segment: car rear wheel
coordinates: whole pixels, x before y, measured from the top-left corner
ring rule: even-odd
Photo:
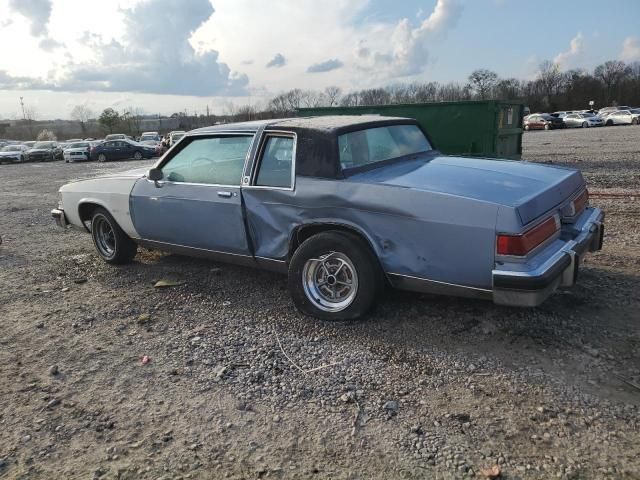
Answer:
[[[337,231],[330,231],[315,235],[303,243],[295,253],[290,263],[288,285],[295,305],[301,313],[324,320],[335,321],[356,319],[366,314],[373,306],[384,286],[383,275],[375,256],[367,244],[355,235]]]
[[[104,208],[97,208],[93,214],[91,220],[91,232],[94,244],[99,254],[106,263],[113,264],[122,264],[127,263],[135,257],[137,251],[137,247],[136,243],[132,241],[120,227],[110,214]]]
[[[141,152],[137,151],[134,154],[134,159],[139,161],[143,159],[143,156]]]
[[[613,121],[609,120],[606,122],[606,126],[613,126]]]
[[[530,128],[529,125],[525,125],[524,128],[525,131],[529,131]]]
[[[632,125],[638,125],[639,121],[638,119],[632,119]]]
[[[548,131],[549,130],[551,130],[552,126],[551,128],[551,124],[545,124],[545,125],[544,129]]]
[[[107,160],[107,158],[105,154],[104,153],[100,153],[97,158],[98,162],[106,162]]]
[[[589,126],[590,126],[588,122],[583,122],[582,127],[583,128],[589,128]]]

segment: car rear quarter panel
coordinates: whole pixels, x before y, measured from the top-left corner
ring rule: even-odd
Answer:
[[[242,190],[247,213],[247,222],[257,257],[286,259],[292,234],[301,226],[317,224],[342,225],[355,229],[367,238],[379,259],[385,272],[481,288],[491,288],[491,278],[495,257],[495,232],[498,207],[494,204],[450,195],[415,190],[401,187],[298,177],[295,192],[272,190]]]

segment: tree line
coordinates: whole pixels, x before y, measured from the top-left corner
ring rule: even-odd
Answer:
[[[306,108],[344,106],[343,107],[481,100],[497,100],[523,103],[533,112],[548,112],[579,109],[589,109],[589,102],[594,100],[596,108],[612,105],[640,106],[640,62],[629,63],[613,60],[599,65],[592,71],[581,69],[562,71],[558,64],[548,61],[542,62],[534,79],[500,78],[498,74],[490,70],[480,69],[473,71],[464,83],[458,82],[441,83],[437,82],[418,82],[393,84],[383,87],[344,92],[338,87],[329,87],[322,91],[295,89],[280,94],[271,99],[265,107],[245,105],[231,108],[224,117],[234,121],[291,116],[300,108]]]

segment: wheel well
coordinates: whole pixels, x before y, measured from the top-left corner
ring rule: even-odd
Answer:
[[[373,254],[377,257],[375,250],[368,238],[355,228],[341,224],[311,224],[298,227],[293,233],[290,244],[289,253],[289,258],[291,258],[295,252],[304,241],[320,233],[332,231],[344,232],[356,236],[369,246]]]
[[[105,208],[100,205],[95,203],[84,203],[79,206],[79,215],[80,219],[87,229],[88,230],[90,229],[86,227],[86,222],[90,221],[94,213],[97,208]]]

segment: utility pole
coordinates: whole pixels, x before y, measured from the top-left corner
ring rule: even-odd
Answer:
[[[25,108],[24,107],[23,97],[21,95],[20,100],[20,102],[22,110],[23,116],[23,120],[26,120]]]

